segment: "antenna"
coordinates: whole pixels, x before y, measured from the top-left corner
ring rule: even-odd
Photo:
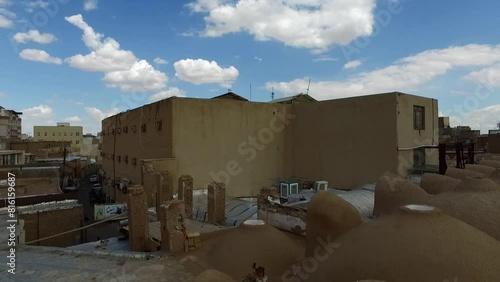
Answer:
[[[307,93],[306,94],[308,95],[311,81],[311,79],[309,79],[308,88],[307,89]]]
[[[274,87],[272,87],[271,100],[274,100]]]
[[[251,102],[252,98],[252,86],[250,82],[250,99],[249,99]]]

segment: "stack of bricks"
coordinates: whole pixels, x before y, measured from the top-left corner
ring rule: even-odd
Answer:
[[[163,171],[163,172],[156,174],[156,211],[158,216],[158,220],[161,221],[161,212],[160,207],[164,202],[169,201],[173,199],[173,180],[171,176],[168,171]]]
[[[214,182],[208,185],[208,222],[212,224],[225,225],[225,183],[220,183]]]
[[[169,251],[172,252],[177,252],[185,249],[185,243],[186,237],[185,232],[185,209],[184,202],[179,200],[165,201],[161,207],[161,250],[165,252]]]
[[[193,217],[193,178],[189,175],[184,175],[179,178],[178,183],[178,190],[179,200],[183,200],[185,205],[185,210],[186,218],[188,219],[192,219]]]
[[[138,185],[134,185],[134,186],[128,189],[128,215],[129,233],[130,247],[131,251],[149,251],[149,223],[148,212],[147,197],[142,186]]]

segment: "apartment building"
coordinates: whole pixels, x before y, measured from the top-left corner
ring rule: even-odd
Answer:
[[[416,165],[438,165],[438,105],[437,100],[397,92],[325,101],[302,101],[298,103],[262,102],[251,102],[234,98],[235,94],[219,96],[214,99],[202,99],[173,97],[118,114],[102,120],[102,167],[108,179],[126,179],[134,183],[144,183],[143,161],[155,159],[167,160],[166,168],[173,177],[175,185],[179,176],[187,174],[193,176],[196,188],[204,187],[212,181],[225,181],[228,187],[226,191],[229,196],[256,196],[262,187],[271,185],[284,178],[295,177],[311,180],[328,180],[331,187],[346,189],[373,182],[381,175],[387,172],[404,175]]]
[[[79,152],[81,147],[83,143],[83,126],[71,126],[70,123],[57,123],[57,126],[34,126],[34,134],[33,141],[70,141],[70,148],[72,152]]]
[[[8,110],[1,106],[0,107],[0,149],[5,149],[6,143],[8,141],[14,140],[15,141],[21,139],[21,124],[22,120],[21,118],[22,112],[18,112],[13,110]]]

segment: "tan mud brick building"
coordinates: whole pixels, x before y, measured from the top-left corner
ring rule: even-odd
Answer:
[[[331,187],[346,189],[373,182],[381,175],[387,172],[404,175],[415,165],[438,165],[437,147],[438,143],[438,100],[396,92],[324,101],[304,101],[300,103],[260,102],[251,102],[231,92],[213,99],[202,99],[173,97],[118,114],[102,120],[102,167],[108,179],[126,179],[133,183],[140,184],[144,182],[143,160],[148,161],[162,159],[166,170],[173,176],[174,186],[181,175],[193,176],[195,189],[203,187],[214,181],[225,182],[227,196],[256,196],[261,188],[275,183],[279,179],[291,177],[314,180],[327,180]]]

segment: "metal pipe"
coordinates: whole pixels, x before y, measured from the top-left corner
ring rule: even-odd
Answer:
[[[439,146],[437,145],[419,145],[419,146],[403,148],[398,148],[398,151],[402,151],[413,150],[421,148],[439,148]]]

